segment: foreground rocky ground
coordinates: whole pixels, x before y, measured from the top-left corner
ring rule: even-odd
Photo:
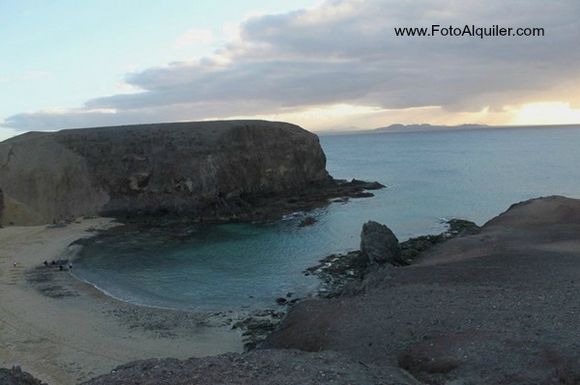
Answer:
[[[270,348],[290,348],[308,351],[337,351],[349,356],[353,361],[381,367],[399,368],[413,375],[422,384],[580,384],[580,300],[577,294],[580,287],[580,201],[557,197],[523,202],[485,224],[479,234],[454,239],[439,245],[421,254],[413,265],[402,268],[387,268],[370,275],[360,294],[328,300],[306,301],[296,306],[289,314],[281,328],[269,337],[266,346]]]
[[[182,361],[173,359],[140,361],[120,367],[113,373],[95,379],[86,383],[92,385],[108,385],[112,384],[123,385],[210,385],[219,384],[254,385],[258,384],[295,385],[339,384],[366,385],[380,385],[416,383],[406,373],[375,366],[371,366],[353,360],[346,355],[331,351],[312,353],[295,350],[256,350],[245,354],[227,354],[215,357]]]
[[[5,385],[47,385],[45,384],[28,373],[22,371],[20,367],[14,367],[10,369],[6,369],[0,368],[0,384]]]
[[[411,266],[374,265],[364,279],[341,296],[303,301],[294,306],[279,328],[273,332],[261,348],[245,354],[231,354],[180,361],[173,359],[139,361],[122,366],[110,374],[87,381],[87,385],[114,384],[252,384],[259,385],[290,384],[375,384],[408,385],[412,384],[483,385],[505,384],[570,385],[580,384],[580,299],[577,294],[580,288],[580,201],[559,197],[550,197],[520,203],[487,223],[480,229],[444,242],[434,242],[430,239],[399,251],[398,260],[403,256],[413,254]]]

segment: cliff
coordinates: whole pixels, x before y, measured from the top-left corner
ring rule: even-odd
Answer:
[[[103,215],[180,214],[194,217],[226,212],[231,215],[244,212],[257,198],[284,195],[316,186],[333,184],[325,168],[326,160],[316,135],[292,124],[261,121],[215,121],[128,126],[65,130],[52,133],[27,133],[0,143],[0,188],[1,194],[0,223],[22,225],[53,223],[69,220],[80,216]]]

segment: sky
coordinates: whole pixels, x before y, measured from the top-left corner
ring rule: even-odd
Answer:
[[[400,123],[524,125],[580,123],[580,1],[576,0],[340,0],[246,1],[221,0],[0,0],[0,140],[26,131],[139,123],[216,119],[253,118],[290,121],[313,131],[374,128]],[[394,27],[422,27],[434,24],[521,27],[544,27],[544,37],[397,37]]]

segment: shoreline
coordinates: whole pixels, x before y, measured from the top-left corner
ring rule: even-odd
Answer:
[[[526,383],[570,382],[578,374],[575,317],[578,303],[573,296],[578,268],[580,200],[552,196],[518,203],[480,227],[463,220],[450,220],[448,232],[415,238],[401,245],[405,261],[412,261],[411,266],[375,270],[354,290],[332,299],[320,297],[298,303],[259,348],[243,354],[228,354],[199,358],[187,351],[203,336],[215,346],[216,333],[225,329],[201,327],[202,320],[184,312],[150,309],[119,302],[67,274],[59,274],[56,268],[47,269],[82,292],[56,299],[38,294],[38,289],[26,284],[26,268],[6,253],[20,251],[19,260],[24,264],[40,264],[41,258],[30,254],[31,250],[52,251],[56,257],[76,237],[86,234],[87,221],[71,225],[70,231],[61,228],[57,238],[52,228],[14,228],[0,232],[0,285],[16,285],[24,283],[19,299],[27,302],[27,307],[19,308],[0,290],[0,352],[3,365],[20,364],[27,371],[49,383],[70,385],[95,377],[86,384],[137,383],[160,384],[170,371],[172,377],[206,385],[208,379],[247,379],[256,384],[269,384],[284,376],[282,366],[295,373],[296,360],[311,372],[302,383],[318,379],[324,364],[328,381],[348,370],[356,379],[353,383],[375,384],[378,377],[409,385],[421,382],[477,382],[482,373],[499,384],[519,373],[526,373]],[[57,341],[58,333],[38,337],[39,327],[30,316],[44,315],[40,326],[54,325],[54,314],[45,313],[50,306],[35,307],[44,301],[67,311],[67,322],[86,322],[90,325],[61,325],[71,337]],[[20,345],[6,350],[9,327],[21,332],[31,324],[38,328],[18,336]],[[21,311],[20,323],[6,322],[5,317],[15,315],[4,311],[7,305]],[[5,355],[17,353],[25,356],[30,362],[5,362]],[[141,349],[133,360],[126,358],[137,348]],[[34,349],[34,357],[24,355],[27,349]],[[197,323],[199,334],[192,333],[192,326]],[[497,360],[497,356],[514,358],[509,361]],[[262,327],[261,321],[254,319],[254,327]],[[110,371],[111,361],[121,361]],[[93,337],[83,335],[88,330],[94,331]],[[106,225],[109,219],[96,219]],[[101,369],[89,369],[98,363]]]
[[[119,337],[117,341],[108,344],[98,351],[86,350],[86,335],[81,338],[77,335],[59,336],[63,342],[40,338],[36,341],[27,339],[17,343],[13,341],[15,332],[0,336],[0,347],[22,345],[20,353],[0,352],[0,360],[4,366],[21,365],[38,378],[42,378],[50,383],[71,384],[106,373],[123,363],[142,359],[172,357],[181,359],[216,355],[253,349],[268,337],[285,316],[295,302],[306,298],[288,300],[278,309],[228,310],[205,312],[135,303],[117,297],[79,277],[69,270],[63,271],[43,265],[43,261],[66,259],[73,263],[79,257],[77,252],[70,253],[72,246],[83,247],[83,240],[97,236],[122,224],[115,223],[114,219],[98,217],[75,222],[63,227],[59,226],[11,227],[0,229],[0,266],[20,270],[19,278],[13,284],[18,288],[0,293],[0,309],[9,314],[10,306],[4,306],[6,296],[17,297],[21,303],[17,310],[39,308],[39,301],[45,302],[41,307],[51,312],[83,311],[82,319],[62,317],[67,330],[75,330],[75,321],[83,321],[87,318],[102,327],[98,333],[89,334],[89,339],[98,340]],[[65,345],[67,350],[80,353],[87,357],[80,360],[76,354],[71,360],[75,365],[71,368],[63,357],[51,356],[48,360],[34,352],[35,348],[55,350],[58,345]],[[343,273],[351,268],[348,258],[336,272],[331,273],[336,287],[326,293],[322,289],[314,293],[314,297],[322,298],[340,291],[341,283],[351,282]],[[0,316],[0,332],[14,327],[9,316]],[[126,335],[130,335],[131,345],[139,348],[126,355]],[[42,324],[32,322],[32,331],[37,332],[55,323]],[[52,252],[41,255],[40,249],[48,245]],[[12,239],[9,234],[26,238],[24,242]],[[30,323],[30,316],[37,317],[38,310],[34,310],[25,320]],[[0,285],[8,285],[0,270]],[[111,352],[123,351],[123,355],[111,358]],[[170,342],[180,340],[180,347],[175,347]],[[325,276],[318,276],[323,288]],[[24,257],[6,256],[22,253]]]
[[[245,351],[257,348],[283,320],[292,307],[301,301],[319,298],[331,298],[342,295],[346,291],[356,290],[370,272],[368,264],[360,264],[360,250],[352,249],[336,254],[331,254],[306,269],[302,273],[307,276],[315,276],[319,283],[317,289],[302,297],[289,296],[276,298],[272,297],[272,302],[279,304],[275,308],[264,306],[260,307],[205,310],[199,310],[135,302],[115,295],[93,283],[75,274],[74,269],[63,272],[76,282],[80,282],[88,286],[87,290],[94,290],[100,295],[125,305],[165,312],[173,312],[195,314],[202,318],[210,320],[210,327],[227,327],[233,330],[238,329],[242,334],[241,339]],[[480,229],[475,223],[459,219],[454,218],[443,220],[448,229],[438,234],[429,234],[412,237],[401,243],[403,255],[400,261],[401,266],[409,265],[417,254],[440,243],[468,233],[473,233],[474,229]],[[70,262],[78,260],[80,251],[85,245],[86,237],[73,242],[69,247],[75,246],[79,247],[78,251],[73,252]],[[93,239],[107,232],[127,225],[119,222],[119,226],[113,226],[95,232]]]
[[[115,226],[110,218],[95,218],[73,223],[65,227],[52,228],[45,226],[21,227],[8,227],[0,229],[0,335],[0,360],[4,366],[20,365],[35,376],[51,383],[66,385],[73,384],[103,374],[126,362],[155,357],[174,357],[183,359],[243,350],[242,337],[239,332],[205,314],[136,305],[113,297],[66,271],[47,272],[51,277],[33,275],[37,269],[44,268],[43,261],[60,259],[70,244],[77,240],[95,235],[94,229],[103,230]],[[46,285],[55,290],[42,292],[41,285]]]

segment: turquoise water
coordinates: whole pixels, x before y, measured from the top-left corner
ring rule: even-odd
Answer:
[[[409,133],[339,135],[321,136],[321,143],[327,155],[329,172],[335,177],[377,180],[389,187],[376,192],[375,198],[352,200],[345,204],[333,204],[314,213],[318,221],[314,226],[299,228],[300,217],[269,224],[255,225],[224,225],[201,229],[190,229],[189,233],[178,237],[172,232],[155,231],[121,236],[117,235],[91,244],[84,248],[75,267],[75,274],[114,296],[131,302],[154,306],[207,310],[220,310],[242,307],[261,307],[274,305],[274,299],[290,292],[305,296],[316,288],[317,280],[303,275],[302,271],[326,255],[357,248],[362,224],[371,219],[387,224],[401,240],[412,236],[442,231],[442,219],[456,217],[469,219],[481,224],[504,210],[512,203],[537,196],[557,194],[580,198],[580,128],[529,128]]]

